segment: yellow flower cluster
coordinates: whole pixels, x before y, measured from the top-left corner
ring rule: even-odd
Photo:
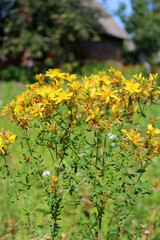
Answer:
[[[123,143],[124,147],[128,147],[127,148],[131,146],[130,142],[134,145],[133,149],[137,156],[140,156],[140,149],[138,150],[139,152],[137,152],[136,147],[139,146],[144,149],[148,159],[152,157],[152,155],[159,153],[159,142],[156,140],[160,139],[157,135],[160,135],[160,129],[156,128],[156,130],[151,123],[147,127],[147,131],[145,135],[144,133],[144,137],[141,137],[140,133],[138,131],[138,133],[133,129],[132,129],[129,131],[122,129],[121,131],[125,136],[125,138],[123,138]]]
[[[7,155],[7,148],[9,144],[14,142],[16,137],[16,135],[13,135],[9,132],[11,131],[6,131],[2,129],[1,128],[0,137],[0,155]]]
[[[157,140],[160,138],[156,135],[160,135],[160,129],[156,128],[154,128],[152,124],[150,124],[147,126],[148,132],[147,130],[148,137],[146,143],[146,144],[148,148],[148,153],[159,153],[159,146],[158,148],[159,142]]]
[[[132,143],[138,146],[141,146],[142,144],[142,140],[143,142],[144,138],[140,137],[140,133],[136,133],[132,128],[128,133],[125,129],[122,129],[121,132],[125,134],[128,138],[128,139],[132,141]]]
[[[61,117],[69,118],[73,120],[73,125],[77,123],[77,115],[79,120],[82,119],[92,127],[96,126],[100,129],[103,129],[107,127],[111,127],[114,122],[118,122],[120,123],[126,119],[129,119],[137,110],[137,102],[145,103],[149,101],[155,102],[159,93],[159,88],[156,87],[156,81],[157,75],[150,75],[148,80],[144,79],[140,73],[139,76],[134,76],[134,79],[126,80],[122,74],[122,73],[110,67],[108,76],[105,72],[99,72],[98,74],[87,77],[85,75],[81,80],[77,80],[76,74],[62,73],[60,69],[50,69],[44,74],[36,75],[37,83],[28,86],[27,90],[19,96],[3,109],[2,115],[7,116],[18,125],[23,128],[29,130],[30,122],[36,118],[43,120],[52,119],[54,114],[59,111],[59,106],[65,104],[68,108],[68,113]],[[135,138],[134,142],[139,141],[137,135],[137,141]]]

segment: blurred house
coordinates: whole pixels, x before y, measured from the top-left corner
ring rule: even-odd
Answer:
[[[89,6],[102,10],[102,14],[103,16],[99,18],[100,34],[100,38],[96,40],[95,41],[91,40],[87,43],[88,54],[88,58],[90,59],[94,59],[99,61],[103,61],[110,60],[117,61],[121,63],[123,60],[123,44],[125,40],[129,40],[130,38],[127,32],[116,23],[114,19],[110,16],[102,6],[102,5],[95,0],[91,1],[91,2],[86,0],[85,4],[89,5],[89,2],[91,3],[92,1],[92,6]]]

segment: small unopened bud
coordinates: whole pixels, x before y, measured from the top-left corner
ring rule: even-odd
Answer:
[[[58,178],[53,175],[51,175],[51,178],[54,183],[54,184],[58,184]]]

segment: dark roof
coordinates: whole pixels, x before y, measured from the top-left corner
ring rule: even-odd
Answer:
[[[93,7],[102,10],[102,17],[99,18],[99,23],[102,28],[101,30],[103,34],[104,34],[116,37],[116,38],[125,39],[130,39],[130,38],[126,30],[120,27],[115,21],[107,12],[97,0],[81,0],[85,2],[82,4],[89,6],[89,7]]]
[[[100,23],[102,27],[102,31],[104,31],[104,33],[118,38],[125,39],[130,39],[129,35],[128,34],[125,29],[121,28],[114,20],[112,17],[109,17],[105,18],[101,18],[99,19],[99,23]]]

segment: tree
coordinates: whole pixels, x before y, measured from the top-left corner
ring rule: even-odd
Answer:
[[[1,55],[0,57],[2,61],[6,61],[8,56],[16,58],[26,50],[32,59],[44,60],[48,57],[52,57],[55,63],[61,63],[79,58],[81,58],[84,52],[84,44],[90,37],[95,35],[98,29],[98,22],[97,20],[101,11],[94,8],[89,8],[87,4],[82,4],[83,0],[45,0],[41,1],[29,0],[17,0],[2,22],[3,33],[3,39],[1,36]],[[91,6],[92,4],[92,0],[88,0]]]
[[[137,51],[143,53],[149,58],[155,53],[159,50],[160,46],[159,35],[160,37],[160,2],[157,0],[131,0],[132,8],[132,12],[130,16],[126,16],[125,13],[125,5],[123,4],[121,5],[120,10],[120,15],[122,20],[125,24],[126,29],[132,36],[137,48]]]

